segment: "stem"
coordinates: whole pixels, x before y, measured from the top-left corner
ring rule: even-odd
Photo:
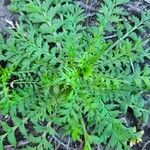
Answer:
[[[107,53],[116,46],[119,42],[123,40],[127,37],[135,30],[143,23],[141,21],[140,23],[132,28],[132,29],[119,39],[107,49],[106,49],[105,53]]]
[[[146,150],[147,145],[150,144],[150,140],[146,142],[142,149],[142,150]]]
[[[81,119],[80,119],[82,127],[83,127],[84,137],[85,146],[86,145],[88,145],[89,149],[91,149],[92,150],[92,149],[89,142],[89,136],[87,132],[85,124],[81,115]]]

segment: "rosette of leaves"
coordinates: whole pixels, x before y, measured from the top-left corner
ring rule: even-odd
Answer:
[[[141,119],[144,124],[148,121],[149,115],[149,108],[145,109],[146,102],[141,94],[150,90],[150,72],[149,65],[141,66],[145,59],[149,59],[150,55],[149,50],[146,45],[149,41],[148,37],[143,40],[140,35],[143,35],[150,26],[150,12],[142,12],[141,17],[131,16],[121,7],[122,4],[128,2],[128,0],[104,0],[97,15],[96,25],[90,26],[85,26],[84,24],[86,17],[83,10],[71,0],[13,0],[9,9],[20,14],[19,23],[13,28],[8,30],[10,36],[5,40],[1,35],[0,46],[0,61],[6,65],[1,65],[0,80],[0,112],[4,115],[9,115],[11,118],[11,123],[2,120],[0,124],[3,130],[0,137],[0,149],[4,149],[6,141],[10,143],[13,147],[17,147],[17,133],[21,134],[21,139],[29,141],[27,149],[49,150],[55,148],[54,144],[57,137],[63,138],[70,137],[72,142],[81,141],[84,143],[84,150],[93,150],[95,146],[101,144],[105,145],[105,149],[109,150],[113,148],[118,150],[131,149],[129,141],[141,138],[142,132],[135,132],[134,128],[122,119],[127,113],[128,108],[132,109],[136,118]],[[106,34],[115,34],[114,38],[106,38]],[[68,148],[63,143],[64,149]]]

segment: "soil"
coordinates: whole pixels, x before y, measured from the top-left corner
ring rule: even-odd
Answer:
[[[16,20],[16,16],[18,15],[15,15],[10,12],[9,11],[7,6],[11,3],[10,2],[9,0],[0,0],[0,32],[4,32],[6,27],[7,25],[8,27],[8,22],[11,21],[15,21]]]
[[[0,0],[0,32],[5,32],[5,28],[8,26],[9,22],[9,21],[16,22],[17,19],[16,15],[15,15],[8,11],[8,6],[10,2],[10,0]],[[97,0],[93,0],[92,2],[87,3],[88,0],[86,0],[86,2],[82,0],[77,0],[77,3],[82,6],[85,10],[86,15],[88,16],[87,23],[93,24],[94,23],[95,14],[98,9],[99,6],[102,1]],[[148,0],[132,0],[131,2],[126,5],[123,6],[124,8],[132,14],[139,16],[142,9],[146,11],[150,9],[150,1]],[[138,144],[133,147],[134,150],[144,150],[143,148],[144,146],[145,150],[150,150],[150,119],[146,126],[142,127],[142,128],[145,132],[143,138],[143,142]],[[133,126],[135,126],[137,127],[142,125],[139,125],[139,121],[134,117],[132,110],[129,109],[128,111],[127,118]],[[150,93],[146,93],[145,96],[146,100],[150,102]],[[0,115],[0,120],[7,119],[7,118]],[[11,148],[9,146],[5,149],[7,150],[10,150]],[[149,36],[150,35],[150,31],[147,31],[147,35]],[[150,61],[148,60],[147,59],[145,63],[149,63],[150,65]]]

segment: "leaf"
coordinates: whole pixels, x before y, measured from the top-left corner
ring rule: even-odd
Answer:
[[[116,4],[118,5],[130,2],[129,0],[116,0]]]
[[[43,23],[47,21],[45,17],[42,15],[38,13],[33,13],[29,15],[29,20],[33,22],[34,23]]]
[[[117,150],[123,150],[122,145],[119,141],[117,145]]]
[[[72,133],[72,138],[75,140],[79,140],[80,138],[81,133],[81,129],[77,127],[74,126]]]
[[[131,16],[131,18],[134,22],[135,24],[139,24],[140,21],[139,18],[138,18],[135,16]]]
[[[136,109],[132,110],[134,111],[134,115],[138,118],[139,117],[141,117],[142,113],[140,110]]]
[[[3,129],[7,132],[9,132],[11,129],[12,128],[8,126],[7,123],[3,122],[0,122],[0,124],[1,124]]]
[[[51,21],[56,14],[57,12],[60,8],[60,4],[58,3],[55,7],[51,7],[48,12],[48,14],[50,21]]]
[[[136,86],[137,86],[141,88],[142,84],[142,80],[138,78],[136,79],[137,78],[134,79]]]
[[[19,126],[20,132],[25,136],[29,135],[27,134],[27,130],[24,124],[23,124]]]
[[[18,13],[18,9],[16,5],[14,4],[12,4],[8,7],[9,11],[16,13]]]
[[[0,139],[0,150],[4,150],[3,141],[4,140]]]
[[[84,150],[92,150],[92,149],[89,143],[86,141],[84,148]]]
[[[138,38],[137,34],[134,32],[133,31],[130,35],[131,38],[136,41]]]
[[[8,133],[7,137],[10,143],[14,146],[16,146],[17,142],[15,137],[14,130],[12,130]]]
[[[56,135],[56,131],[52,127],[57,128],[57,136],[64,138],[70,137],[74,140],[83,141],[83,134],[85,139],[84,146],[80,149],[91,150],[97,146],[95,145],[100,143],[104,145],[106,149],[117,149],[115,150],[130,149],[127,143],[136,138],[137,134],[131,130],[129,125],[122,121],[122,117],[126,114],[129,106],[133,111],[135,116],[145,123],[150,118],[147,114],[148,110],[145,109],[147,102],[142,96],[149,88],[149,65],[144,70],[143,61],[150,56],[147,40],[137,36],[137,33],[143,36],[149,26],[150,11],[142,12],[139,18],[136,17],[124,10],[123,4],[129,2],[129,0],[105,0],[101,3],[100,10],[94,18],[97,19],[96,24],[88,24],[86,15],[79,5],[70,0],[11,0],[12,8],[20,14],[19,21],[13,29],[7,34],[9,35],[6,39],[1,36],[0,49],[0,103],[1,113],[8,113],[12,119],[13,124],[1,123],[2,129],[6,135],[3,139],[6,141],[9,140],[10,144],[16,146],[16,127],[24,138],[31,143],[29,149],[34,149],[45,150],[52,149],[49,139]],[[31,128],[33,132],[28,131],[26,128]],[[83,117],[83,123],[81,123],[81,117]]]
[[[7,133],[5,134],[0,136],[0,150],[4,150],[4,144],[3,143],[4,139],[7,135]]]
[[[150,88],[150,80],[148,78],[144,78],[143,80],[146,85],[149,90]]]
[[[122,110],[124,114],[126,114],[128,109],[128,106],[126,102],[121,102],[120,104],[121,112]]]
[[[41,34],[39,34],[36,40],[36,43],[38,47],[42,47],[43,38],[42,38]]]
[[[144,125],[146,125],[149,119],[149,113],[145,112],[143,112]]]
[[[131,29],[132,29],[132,27],[129,22],[125,21],[124,20],[124,25],[128,33]]]
[[[117,144],[117,138],[116,140],[115,135],[112,135],[109,140],[109,142],[108,142],[106,147],[104,148],[107,150],[108,150],[115,147]]]
[[[44,34],[48,33],[52,33],[52,31],[48,24],[45,23],[41,25],[39,29],[40,32]]]
[[[55,129],[49,126],[47,127],[47,131],[50,135],[54,136],[56,133]]]
[[[94,135],[90,135],[89,138],[90,144],[100,144],[100,138],[99,137]]]
[[[28,12],[29,14],[29,12],[34,13],[40,13],[42,11],[40,6],[36,5],[32,2],[30,2],[30,3],[25,5],[24,11]]]
[[[15,125],[19,126],[23,124],[23,122],[19,117],[13,116],[12,119]]]

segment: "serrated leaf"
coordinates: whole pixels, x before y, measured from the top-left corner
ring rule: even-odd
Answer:
[[[7,125],[8,124],[4,122],[0,122],[0,124],[1,124],[3,129],[7,132],[9,132],[11,129],[11,127]]]
[[[48,33],[52,33],[52,31],[48,24],[45,23],[41,25],[39,29],[40,32],[44,34]]]
[[[117,143],[117,140],[113,134],[109,140],[109,142],[108,142],[106,147],[104,148],[107,150],[108,150],[115,147]]]
[[[150,114],[146,112],[143,112],[144,125],[146,125],[150,116]]]
[[[15,135],[13,130],[12,130],[8,133],[7,137],[9,142],[14,146],[16,146],[17,143]]]
[[[135,42],[138,38],[138,37],[136,33],[134,32],[133,31],[130,35],[130,36]]]
[[[4,146],[3,142],[6,136],[7,136],[7,132],[6,134],[0,136],[0,150],[4,150]]]
[[[0,150],[4,150],[3,141],[0,137]]]
[[[128,109],[128,105],[124,102],[120,103],[121,112],[122,110],[124,114],[126,114]]]
[[[116,0],[116,4],[118,5],[122,4],[127,3],[130,1],[128,0]]]
[[[117,145],[117,150],[123,150],[122,145],[119,141]]]
[[[141,87],[142,85],[142,80],[138,78],[136,79],[137,78],[134,79],[136,86]]]
[[[38,13],[33,13],[29,15],[29,20],[33,22],[34,23],[43,23],[47,21],[45,17],[42,15]]]
[[[128,33],[131,29],[132,29],[132,27],[129,22],[125,21],[124,20],[124,25]]]
[[[86,141],[84,148],[84,150],[92,150],[92,149],[89,143],[87,142]]]
[[[150,89],[150,79],[146,78],[143,79],[143,80],[146,86]]]
[[[12,119],[15,125],[19,126],[23,124],[23,122],[20,118],[13,116]]]
[[[100,138],[99,137],[94,135],[90,135],[89,138],[90,144],[100,144]]]
[[[134,22],[135,24],[139,24],[140,21],[139,18],[138,18],[135,16],[131,16],[131,18]]]
[[[40,8],[37,4],[36,6],[33,2],[29,2],[31,3],[25,5],[24,11],[28,12],[29,14],[29,12],[34,13],[40,13],[41,11],[41,6]]]
[[[140,110],[136,109],[132,110],[134,111],[134,114],[136,118],[137,118],[142,116],[142,112]]]

